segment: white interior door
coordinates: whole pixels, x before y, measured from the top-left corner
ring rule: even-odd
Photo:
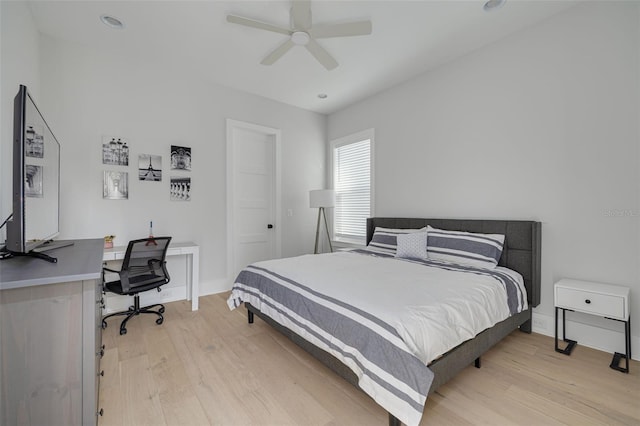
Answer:
[[[279,186],[278,151],[280,134],[279,130],[228,119],[227,126],[228,181],[227,186],[228,200],[228,249],[230,278],[234,279],[241,269],[250,263],[280,257],[280,231],[277,221],[279,217]]]

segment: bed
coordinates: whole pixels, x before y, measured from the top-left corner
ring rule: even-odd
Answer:
[[[244,303],[251,324],[255,314],[292,340],[349,382],[364,391],[389,412],[389,424],[419,424],[427,396],[473,362],[479,368],[481,355],[515,329],[531,333],[531,309],[539,304],[541,223],[529,221],[386,218],[369,218],[367,222],[367,243],[372,249],[261,262],[247,267],[237,278],[228,301],[232,309]],[[495,269],[488,271],[471,266],[452,265],[439,260],[397,259],[392,255],[374,250],[374,243],[380,240],[380,229],[421,230],[429,227],[431,231],[461,231],[486,235],[505,235],[495,262]],[[450,314],[456,333],[448,331],[441,335],[458,334],[461,341],[441,352],[431,348],[440,344],[427,334],[442,327],[425,322],[425,317],[441,315],[457,305],[470,312],[468,319],[457,313]],[[419,298],[411,293],[443,292],[442,306],[434,305],[435,311],[407,309],[407,298]],[[505,306],[497,305],[477,289],[497,295],[507,302]],[[477,308],[467,308],[472,304],[487,306],[487,319],[476,318]],[[382,285],[386,282],[402,281],[403,291],[390,291]],[[426,292],[418,280],[438,281],[437,286]],[[460,295],[470,294],[470,300],[452,303],[457,290]],[[480,330],[467,330],[467,324],[491,324]],[[468,277],[474,280],[473,287],[466,287]],[[495,315],[507,316],[497,321]],[[400,327],[396,317],[403,317]],[[394,292],[395,297],[385,297]]]

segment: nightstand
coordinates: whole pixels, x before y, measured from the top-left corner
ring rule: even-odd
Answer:
[[[629,299],[630,289],[622,286],[590,282],[571,279],[562,279],[555,284],[554,289],[555,313],[555,350],[566,355],[570,355],[577,342],[566,337],[565,330],[565,319],[566,311],[572,311],[595,315],[608,319],[623,322],[625,326],[625,355],[615,352],[610,366],[613,369],[623,372],[628,373],[631,353]],[[558,310],[562,310],[562,332],[563,340],[568,345],[563,349],[558,347]],[[625,359],[625,367],[619,366],[621,359]]]

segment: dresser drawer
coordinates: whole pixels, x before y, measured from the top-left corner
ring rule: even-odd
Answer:
[[[581,312],[619,319],[626,319],[625,304],[625,299],[619,296],[596,293],[582,290],[560,287],[556,287],[556,306]]]

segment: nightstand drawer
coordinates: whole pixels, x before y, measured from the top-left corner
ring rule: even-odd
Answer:
[[[556,306],[582,312],[619,319],[626,319],[625,304],[625,299],[622,297],[591,292],[561,287],[556,287]]]

